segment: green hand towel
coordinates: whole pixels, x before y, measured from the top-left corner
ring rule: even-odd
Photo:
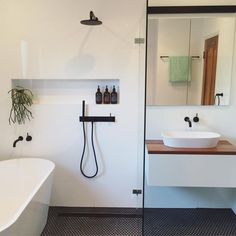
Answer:
[[[192,57],[186,56],[171,56],[173,57],[169,57],[169,82],[189,82],[191,81],[192,63]]]

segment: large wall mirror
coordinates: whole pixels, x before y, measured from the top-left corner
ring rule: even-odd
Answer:
[[[177,10],[173,7],[166,7],[167,13],[165,14],[165,9],[160,7],[148,7],[148,22],[147,45],[147,105],[229,105],[230,101],[230,96],[232,72],[234,50],[235,34],[235,6],[228,8],[228,13],[206,13],[214,11],[214,7],[203,8],[199,7],[182,7],[182,11],[188,9],[187,14],[181,13],[181,7]],[[218,9],[224,11],[223,7]],[[171,14],[167,11],[170,10]]]

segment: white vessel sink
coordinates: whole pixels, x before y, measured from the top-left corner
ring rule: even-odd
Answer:
[[[166,146],[180,148],[209,148],[216,147],[218,142],[221,136],[217,133],[204,131],[167,131],[162,133],[163,141]]]

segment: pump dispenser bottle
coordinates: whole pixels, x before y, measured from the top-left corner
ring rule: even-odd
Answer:
[[[115,86],[113,86],[113,89],[111,93],[111,104],[117,104],[118,100],[117,92],[116,91]]]
[[[103,96],[103,103],[106,104],[110,104],[111,102],[111,95],[109,91],[108,92],[108,87],[107,85],[104,93]]]
[[[95,95],[96,104],[102,104],[102,94],[100,90],[100,88],[98,85],[97,91]]]

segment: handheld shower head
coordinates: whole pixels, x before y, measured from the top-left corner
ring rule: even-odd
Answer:
[[[82,103],[82,117],[86,116],[85,115],[85,100],[83,100]]]
[[[100,25],[102,24],[102,20],[101,22],[94,14],[93,11],[90,11],[90,19],[86,20],[81,20],[80,23],[86,25]]]

